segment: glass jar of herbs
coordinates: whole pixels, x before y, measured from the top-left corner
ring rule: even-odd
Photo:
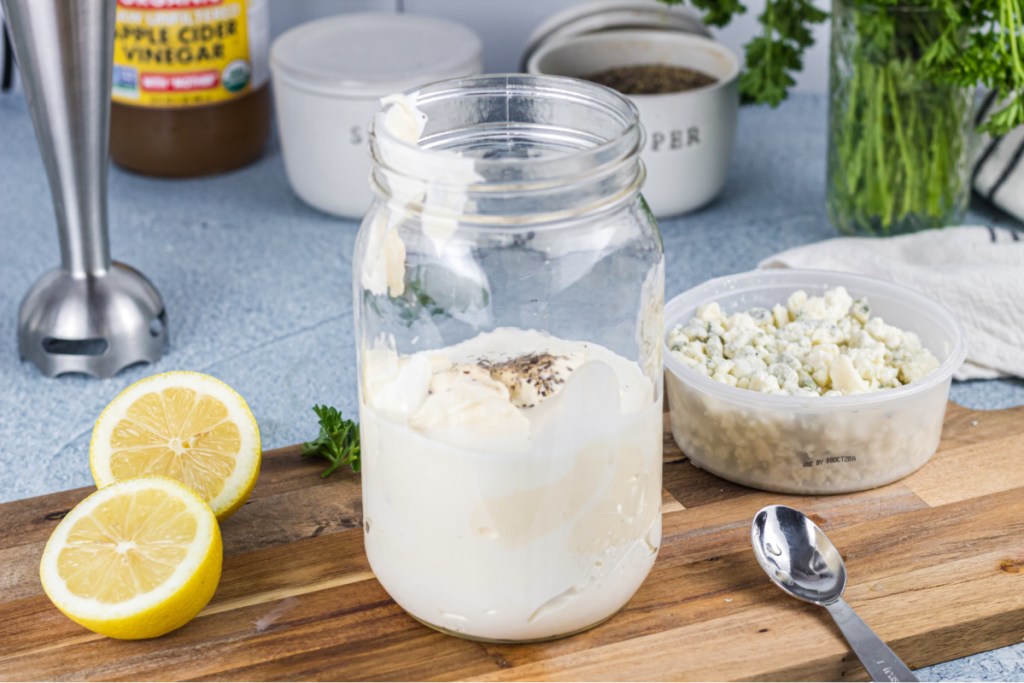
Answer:
[[[972,132],[972,90],[934,79],[924,56],[948,26],[948,18],[928,5],[871,4],[854,0],[833,0],[831,56],[827,201],[828,216],[839,231],[851,235],[889,236],[955,224],[963,218],[969,197],[969,150]]]

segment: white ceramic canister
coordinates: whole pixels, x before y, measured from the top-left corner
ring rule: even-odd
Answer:
[[[646,64],[661,64],[698,70],[714,77],[716,82],[707,86],[683,92],[629,96],[636,106],[647,134],[642,156],[648,172],[643,194],[655,215],[661,217],[676,215],[697,209],[713,199],[724,186],[732,152],[738,109],[738,81],[740,62],[734,53],[723,45],[705,37],[675,31],[655,30],[616,30],[561,38],[537,47],[526,64],[530,73],[583,77],[616,67]]]
[[[373,199],[368,184],[371,162],[368,149],[369,124],[383,96],[407,90],[429,82],[482,73],[482,42],[472,30],[457,23],[429,17],[386,13],[352,13],[312,21],[289,30],[274,41],[270,56],[277,122],[288,180],[298,196],[313,207],[343,217],[361,219]]]

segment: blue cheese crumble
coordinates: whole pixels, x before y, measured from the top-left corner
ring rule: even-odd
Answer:
[[[867,298],[853,299],[844,287],[837,287],[820,296],[810,296],[802,290],[792,293],[786,303],[729,314],[724,313],[717,302],[702,305],[688,322],[676,326],[668,335],[668,344],[675,357],[701,374],[728,385],[770,394],[810,396],[843,396],[902,386],[923,378],[940,366],[937,358],[923,346],[917,335],[885,323],[881,317],[872,317]]]

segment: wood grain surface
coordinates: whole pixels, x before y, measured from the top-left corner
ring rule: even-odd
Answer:
[[[913,669],[1024,640],[1024,408],[978,413],[950,404],[940,452],[919,473],[887,487],[851,495],[808,497],[769,494],[727,483],[691,466],[666,432],[664,478],[664,540],[657,563],[639,592],[619,615],[587,633],[548,643],[512,646],[483,644],[442,635],[418,624],[393,603],[374,578],[363,553],[359,480],[349,473],[320,480],[321,464],[304,461],[294,447],[265,452],[263,470],[251,501],[222,526],[226,554],[222,581],[210,605],[187,627],[152,641],[120,642],[92,634],[63,617],[42,593],[37,574],[42,546],[61,517],[91,490],[80,489],[0,505],[0,679],[203,680],[317,679],[648,680],[864,680],[864,672],[824,610],[786,597],[764,577],[749,548],[749,520],[762,505],[781,502],[804,510],[825,529],[844,555],[849,573],[848,601]]]

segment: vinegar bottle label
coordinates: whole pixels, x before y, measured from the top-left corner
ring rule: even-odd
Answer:
[[[263,85],[268,79],[267,55],[269,40],[269,14],[267,0],[117,0],[112,96],[115,102],[142,107],[165,108],[200,106],[222,102],[242,96]]]

